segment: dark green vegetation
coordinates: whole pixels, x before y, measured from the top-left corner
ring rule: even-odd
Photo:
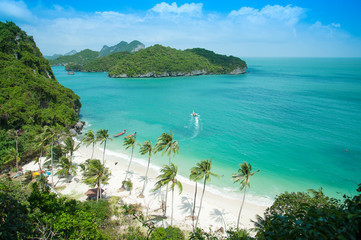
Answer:
[[[70,63],[76,64],[80,64],[82,65],[95,59],[99,57],[99,52],[90,50],[91,49],[85,49],[73,55],[66,56],[62,56],[57,58],[53,60],[49,60],[50,64],[53,66],[66,65]]]
[[[254,231],[255,237],[251,237],[249,232],[239,229],[229,229],[223,236],[218,233],[208,232],[198,228],[191,232],[185,232],[176,227],[156,227],[156,223],[161,223],[163,217],[159,216],[144,215],[140,205],[131,205],[123,204],[119,197],[114,197],[102,200],[82,202],[64,197],[58,197],[49,191],[42,181],[34,182],[25,181],[25,185],[20,186],[18,182],[3,176],[0,180],[0,239],[127,239],[182,239],[203,240],[230,239],[234,240],[245,239],[361,239],[361,183],[358,190],[359,194],[352,197],[346,197],[341,201],[329,198],[320,193],[312,195],[305,193],[284,193],[277,197],[273,205],[266,210],[264,218],[259,217]]]
[[[125,58],[120,60],[114,67],[109,70],[109,76],[114,77],[156,77],[193,75],[208,74],[222,74],[235,72],[233,73],[240,73],[245,71],[247,67],[246,63],[242,60],[238,58],[219,55],[204,49],[194,49],[182,51],[160,45],[156,45],[142,50]]]
[[[95,59],[87,63],[82,66],[80,65],[76,68],[72,66],[69,66],[70,64],[66,66],[66,70],[78,71],[91,72],[106,72],[113,67],[121,60],[132,54],[128,52],[118,52],[107,56]]]
[[[4,23],[0,21],[0,148],[0,169],[4,168],[5,157],[11,148],[15,148],[15,140],[18,139],[18,154],[24,159],[31,157],[39,150],[37,145],[32,141],[44,125],[58,125],[65,128],[70,126],[76,123],[81,105],[78,96],[71,90],[66,88],[59,84],[55,78],[48,61],[43,58],[32,37],[27,36],[25,32],[11,22]],[[19,135],[7,134],[19,130]],[[11,164],[15,164],[14,160]]]
[[[128,44],[127,42],[123,41],[122,41],[116,45],[109,47],[105,45],[103,47],[100,52],[100,56],[103,57],[104,57],[113,53],[120,52],[135,52],[145,47],[142,43],[136,40],[134,40]]]
[[[77,53],[69,55],[60,56],[54,59],[49,59],[51,66],[66,66],[66,70],[71,71],[80,71],[93,72],[108,71],[113,65],[108,66],[110,64],[124,55],[118,53],[132,53],[144,48],[144,44],[136,40],[129,43],[123,41],[114,46],[109,47],[104,45],[100,52],[87,49],[81,51]],[[101,59],[111,54],[117,54],[111,58]],[[103,66],[105,63],[105,67]]]

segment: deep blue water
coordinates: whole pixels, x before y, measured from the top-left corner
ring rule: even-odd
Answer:
[[[106,73],[77,73],[68,76],[63,67],[53,67],[54,73],[60,83],[70,88],[81,97],[82,106],[81,113],[82,119],[90,124],[93,130],[106,129],[113,135],[125,129],[130,134],[137,130],[137,142],[141,143],[146,140],[151,140],[154,144],[159,134],[172,130],[180,146],[180,154],[173,160],[179,167],[180,175],[189,176],[189,169],[202,159],[213,158],[213,171],[220,175],[220,179],[213,179],[211,183],[215,188],[226,190],[227,195],[238,191],[238,185],[234,185],[231,180],[231,175],[237,171],[239,163],[250,162],[254,170],[261,169],[252,179],[250,193],[254,197],[272,197],[284,191],[305,191],[311,188],[317,189],[322,187],[326,194],[336,197],[346,194],[354,193],[358,183],[361,183],[361,59],[332,58],[328,59],[286,58],[246,59],[249,67],[247,74],[235,76],[224,75],[149,79],[120,79],[108,78]],[[116,138],[109,145],[110,150],[118,152],[127,152],[122,145],[123,138]],[[168,162],[166,158],[158,154],[153,157],[153,163],[159,166]],[[197,118],[190,116],[193,110],[201,115]]]

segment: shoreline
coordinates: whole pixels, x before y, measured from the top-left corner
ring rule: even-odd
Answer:
[[[124,178],[126,169],[129,163],[130,156],[125,154],[122,157],[111,151],[106,150],[105,157],[105,164],[111,172],[111,175],[107,185],[103,186],[105,197],[118,196],[126,203],[134,203],[141,204],[146,210],[147,214],[162,214],[161,208],[161,201],[165,194],[165,190],[153,192],[154,185],[159,174],[160,167],[154,165],[149,168],[148,177],[148,181],[144,193],[145,198],[138,198],[143,186],[146,167],[137,160],[133,158],[129,176],[130,176],[133,183],[133,188],[132,192],[126,191],[120,192],[118,191]],[[198,226],[206,230],[210,228],[214,231],[221,229],[228,229],[236,225],[238,213],[242,202],[242,197],[236,198],[230,197],[221,192],[218,193],[207,184],[203,200],[203,203]],[[192,210],[195,186],[190,181],[183,177],[178,175],[177,177],[181,182],[183,186],[183,191],[179,196],[177,187],[174,193],[174,225],[179,227],[184,230],[192,230],[191,210]],[[69,195],[83,201],[87,199],[84,193],[91,187],[81,182],[81,172],[78,167],[77,175],[73,177],[69,183],[65,183],[65,179],[59,179],[54,175],[55,187],[66,186],[57,191],[65,195]],[[247,194],[246,199],[242,212],[240,226],[241,228],[252,229],[254,226],[250,219],[255,220],[257,214],[262,216],[268,206],[263,206],[247,201]],[[92,148],[83,145],[73,154],[74,164],[78,165],[82,163],[91,156]],[[164,222],[165,227],[170,225],[171,203],[172,199],[170,194],[168,194],[167,207],[167,218]],[[100,145],[96,145],[94,151],[94,158],[102,160],[103,152]],[[197,215],[203,184],[199,181],[198,186],[197,204],[195,215]],[[24,170],[38,170],[38,166],[32,162],[24,166]]]

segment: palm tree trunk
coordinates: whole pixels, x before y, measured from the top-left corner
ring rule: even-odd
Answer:
[[[128,165],[127,172],[126,170],[126,175],[124,180],[127,180],[127,178],[130,167],[132,160],[134,149],[134,144],[132,147],[132,151],[130,161]]]
[[[38,163],[39,167],[39,171],[41,171],[41,164],[42,152],[42,148],[41,146],[41,151]]]
[[[245,200],[246,191],[247,185],[245,185],[245,189],[244,193],[243,200],[241,207],[239,211],[237,223],[237,229],[239,229],[239,225],[240,219],[241,214]]]
[[[93,144],[92,152],[91,159],[93,159],[94,149],[94,145],[95,143],[93,141],[92,146]]]
[[[195,228],[194,222],[194,218],[196,203],[197,189],[197,182],[195,182],[195,189],[194,198],[194,202],[192,212],[192,217],[193,231]]]
[[[146,185],[148,172],[150,163],[150,157],[149,155],[147,168],[146,173],[146,174],[144,182],[143,187],[141,194],[142,196],[144,194],[145,188]]]
[[[168,189],[168,184],[167,182],[166,189],[165,203],[164,210],[164,216],[166,216],[167,207],[167,203]],[[171,152],[169,152],[169,165],[170,167],[171,159]]]
[[[16,137],[16,157],[15,158],[16,162],[17,174],[19,174],[18,158],[18,137]],[[19,176],[20,185],[22,185],[21,180],[21,176]]]
[[[52,181],[52,187],[54,187],[53,174],[53,138],[52,136],[51,151],[51,171],[52,179],[51,177]]]
[[[174,205],[174,187],[172,190],[172,205],[171,220],[171,227],[173,224],[173,219]]]
[[[99,195],[100,189],[100,177],[98,181],[97,195],[97,202],[99,198],[100,193]]]
[[[105,154],[106,144],[106,140],[104,144],[103,157],[103,165],[104,167],[105,159]],[[98,185],[101,190],[101,177],[99,180],[99,185]],[[100,198],[102,198],[101,194],[99,194]]]
[[[199,211],[198,214],[195,227],[196,229],[198,224],[199,219],[202,206],[202,203],[205,190],[206,184],[206,177],[205,175],[204,181],[204,185],[201,198]]]

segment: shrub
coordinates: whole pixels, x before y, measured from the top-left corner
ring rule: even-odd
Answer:
[[[153,232],[150,238],[152,240],[166,240],[170,239],[175,240],[185,240],[183,232],[179,229],[180,228],[170,226],[166,228],[160,227],[153,231]]]

